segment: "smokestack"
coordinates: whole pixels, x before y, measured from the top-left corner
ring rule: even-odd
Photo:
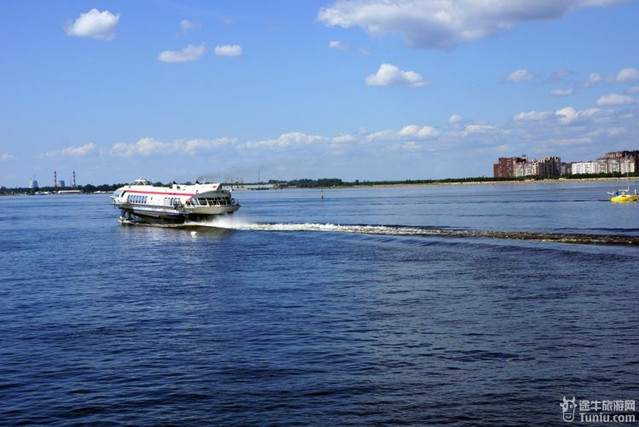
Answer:
[[[72,186],[74,188],[76,188],[76,176],[75,171],[73,171]]]
[[[57,175],[57,171],[54,171],[54,188],[57,188],[58,186]]]

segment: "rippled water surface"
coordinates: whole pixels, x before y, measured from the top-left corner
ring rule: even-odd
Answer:
[[[410,424],[545,425],[562,423],[561,397],[594,400],[639,399],[639,288],[636,274],[639,264],[639,204],[610,204],[604,192],[616,189],[615,184],[511,185],[349,189],[325,190],[323,202],[318,190],[235,192],[243,207],[233,218],[175,229],[119,224],[107,195],[0,197],[0,380],[1,424],[73,425],[99,422],[116,425]]]

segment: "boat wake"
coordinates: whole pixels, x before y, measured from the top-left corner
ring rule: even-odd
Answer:
[[[616,245],[624,245],[639,246],[639,236],[568,233],[534,232],[528,231],[498,231],[427,227],[423,226],[379,225],[348,225],[312,223],[250,223],[237,218],[228,218],[224,217],[214,219],[208,222],[188,223],[183,227],[209,227],[233,230],[276,232],[324,232],[372,235],[432,237],[473,238],[485,238],[540,241],[579,244]]]

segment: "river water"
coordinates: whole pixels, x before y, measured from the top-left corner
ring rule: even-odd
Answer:
[[[300,190],[233,192],[243,207],[233,216],[209,224],[165,228],[119,224],[108,195],[72,195],[0,197],[0,330],[0,424],[58,425],[101,423],[108,425],[342,425],[346,424],[469,425],[546,425],[562,423],[562,397],[593,401],[632,401],[639,399],[639,285],[639,204],[612,204],[605,195],[615,184],[557,184],[438,186],[323,190]]]

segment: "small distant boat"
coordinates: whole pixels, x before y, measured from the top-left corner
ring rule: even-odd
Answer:
[[[232,214],[240,208],[240,204],[231,197],[231,192],[223,189],[219,183],[204,184],[197,182],[193,184],[181,184],[173,183],[170,187],[154,186],[148,180],[141,178],[115,190],[111,196],[114,206],[121,210],[120,222],[128,221],[184,223],[186,221],[201,221],[210,219],[218,215]]]
[[[638,201],[638,196],[635,188],[634,194],[630,192],[629,188],[625,189],[620,189],[613,193],[607,193],[613,196],[610,200],[612,202],[634,202]]]
[[[614,192],[608,192],[609,195],[614,196],[610,198],[611,202],[621,203],[628,202],[637,202],[638,198],[636,187],[633,195],[630,191],[630,186],[629,175],[627,172],[627,188],[618,190]]]

